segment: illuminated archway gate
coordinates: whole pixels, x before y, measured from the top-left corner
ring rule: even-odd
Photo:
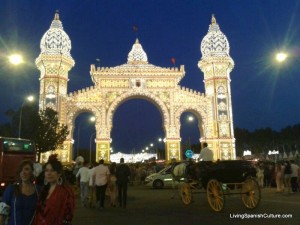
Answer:
[[[50,28],[44,35],[41,42],[41,52],[35,63],[41,72],[40,81],[40,110],[50,106],[58,111],[61,122],[68,125],[70,133],[63,145],[63,149],[56,150],[63,162],[72,161],[72,144],[75,118],[80,113],[86,111],[93,113],[96,118],[96,161],[102,158],[108,162],[110,158],[110,145],[113,116],[118,106],[129,99],[142,98],[153,103],[161,112],[165,137],[166,160],[174,158],[181,161],[180,138],[180,115],[186,111],[192,111],[198,118],[201,137],[200,142],[206,141],[211,149],[213,149],[215,159],[235,159],[235,144],[233,130],[231,96],[229,75],[234,65],[233,61],[229,55],[229,45],[225,36],[220,30],[213,16],[208,33],[202,41],[201,46],[202,57],[197,66],[204,72],[205,94],[180,86],[179,82],[185,75],[184,66],[177,68],[164,68],[149,64],[147,56],[137,39],[128,55],[127,63],[119,66],[108,68],[91,66],[90,74],[94,85],[67,95],[68,71],[74,66],[74,61],[70,55],[71,45],[70,39],[63,29],[57,12]]]

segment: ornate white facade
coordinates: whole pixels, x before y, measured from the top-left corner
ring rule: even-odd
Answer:
[[[147,55],[137,39],[128,55],[127,63],[114,67],[97,67],[91,65],[90,75],[94,85],[90,87],[67,94],[68,72],[75,64],[70,54],[71,42],[68,36],[64,31],[57,12],[50,28],[44,35],[41,41],[41,53],[36,60],[36,64],[41,73],[40,78],[40,109],[51,107],[58,111],[61,123],[66,124],[70,130],[70,134],[64,144],[64,148],[56,150],[63,162],[72,161],[72,138],[74,131],[74,123],[77,116],[83,112],[91,112],[96,118],[96,160],[103,159],[109,162],[110,156],[110,145],[113,117],[116,110],[121,104],[130,99],[136,98],[143,99],[153,103],[161,113],[165,135],[166,160],[174,158],[181,160],[180,141],[180,117],[183,112],[188,111],[192,112],[198,119],[201,142],[205,141],[214,152],[215,159],[235,159],[235,141],[233,131],[232,108],[231,100],[230,81],[229,75],[234,66],[234,62],[229,55],[229,44],[226,37],[220,30],[214,16],[208,32],[202,41],[201,46],[202,57],[198,64],[199,68],[204,72],[205,94],[180,86],[179,83],[186,73],[182,64],[179,68],[164,68],[149,64]]]

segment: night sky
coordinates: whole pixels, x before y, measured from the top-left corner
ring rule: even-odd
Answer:
[[[8,120],[4,113],[10,108],[17,109],[21,106],[25,96],[31,94],[38,96],[39,88],[39,72],[34,63],[40,52],[39,44],[43,35],[49,28],[54,16],[55,10],[59,10],[64,29],[71,39],[72,45],[71,54],[75,61],[75,67],[70,71],[68,93],[92,85],[89,72],[91,64],[95,64],[98,57],[101,67],[112,67],[126,63],[128,54],[137,36],[147,54],[149,63],[163,67],[171,67],[171,57],[176,58],[176,66],[185,65],[186,74],[180,84],[181,85],[204,93],[203,74],[197,66],[201,57],[200,42],[207,33],[212,14],[214,14],[222,32],[226,35],[230,44],[230,55],[235,62],[235,67],[231,73],[231,84],[234,126],[251,130],[268,127],[278,130],[287,126],[299,124],[300,106],[299,102],[300,94],[299,86],[300,80],[299,72],[300,42],[300,1],[292,0],[186,0],[153,0],[149,1],[137,0],[65,0],[42,0],[0,0],[0,81],[1,85],[0,108],[0,124]],[[139,151],[151,142],[157,145],[157,137],[163,137],[162,121],[158,109],[147,101],[135,99],[126,102],[118,108],[114,117],[114,125],[112,133],[114,151],[126,152]],[[76,121],[77,128],[74,135],[76,149],[78,129],[80,123],[80,147],[89,148],[91,135],[94,131],[93,125],[86,122],[89,114],[82,114]],[[184,143],[189,139],[195,144],[200,137],[196,121],[188,123],[186,119],[189,113],[184,113],[181,118],[183,124],[181,131]],[[16,68],[8,64],[6,56],[17,51],[24,55],[26,63]],[[280,65],[274,61],[274,53],[279,50],[286,50],[289,54],[287,61]],[[138,26],[138,32],[134,33],[132,27]]]

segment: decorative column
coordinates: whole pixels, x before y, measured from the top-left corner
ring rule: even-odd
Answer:
[[[63,29],[62,23],[59,18],[59,13],[56,12],[50,27],[43,36],[40,43],[41,52],[35,62],[37,67],[40,71],[40,86],[39,109],[44,110],[47,108],[52,108],[58,112],[59,120],[60,124],[66,124],[66,109],[64,106],[64,99],[67,95],[68,73],[75,63],[70,53],[71,47],[71,42],[68,36]],[[55,153],[57,153],[60,160],[65,163],[71,162],[72,142],[70,138],[64,142],[62,149],[56,149]],[[47,153],[44,157],[42,154],[42,159],[46,159]]]
[[[201,49],[202,57],[198,64],[198,66],[204,74],[205,92],[206,96],[211,99],[212,109],[212,115],[207,116],[212,120],[208,123],[212,131],[209,137],[205,139],[209,146],[214,152],[214,159],[223,159],[221,160],[235,159],[236,156],[235,151],[235,142],[233,130],[232,105],[231,99],[230,74],[234,66],[234,62],[229,54],[229,43],[225,35],[221,31],[214,16],[212,16],[212,20],[207,34],[203,39],[201,43]]]
[[[103,159],[106,163],[110,162],[110,139],[104,139],[102,138],[98,139],[97,137],[96,142],[96,162],[99,162],[100,159]]]
[[[176,161],[180,161],[182,159],[181,154],[181,138],[166,138],[165,142],[166,156],[167,157],[165,157],[167,161],[171,161],[172,159],[176,159]]]
[[[111,125],[109,129],[108,126],[106,126],[104,118],[106,118],[106,112],[105,115],[102,115],[102,121],[99,121],[99,126],[97,123],[96,130],[96,135],[97,133],[96,140],[96,162],[99,162],[100,159],[102,159],[106,162],[104,163],[109,163],[110,161],[110,150],[111,136],[110,138]]]

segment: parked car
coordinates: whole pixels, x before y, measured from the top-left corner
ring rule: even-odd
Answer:
[[[172,187],[173,185],[173,183],[171,171],[171,165],[169,165],[158,172],[150,175],[145,178],[145,185],[148,186],[152,187],[156,189],[160,189],[166,187]]]

